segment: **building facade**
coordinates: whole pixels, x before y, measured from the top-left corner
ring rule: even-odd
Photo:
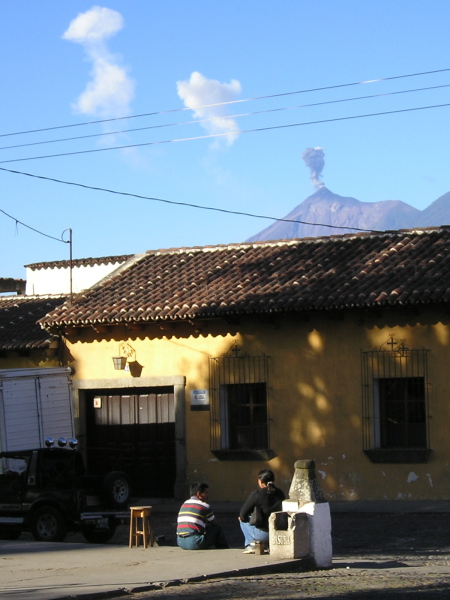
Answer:
[[[448,372],[450,277],[450,230],[444,227],[422,230],[148,252],[77,298],[71,305],[59,306],[40,321],[45,330],[61,338],[64,349],[63,364],[73,368],[76,428],[90,461],[104,459],[128,471],[142,491],[153,496],[184,498],[191,480],[205,480],[219,500],[242,500],[254,486],[257,471],[266,466],[276,471],[278,485],[288,490],[295,460],[315,458],[319,484],[328,500],[404,500],[449,499],[448,394],[450,379]]]

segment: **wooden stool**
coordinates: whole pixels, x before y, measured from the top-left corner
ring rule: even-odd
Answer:
[[[150,539],[150,544],[153,548],[154,542],[154,538],[151,523],[151,514],[152,506],[140,506],[138,507],[130,507],[130,531],[129,546],[131,549],[134,541],[137,548],[139,545],[141,535],[143,539],[144,548],[147,548]]]

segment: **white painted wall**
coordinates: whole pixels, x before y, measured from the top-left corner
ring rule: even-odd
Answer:
[[[26,295],[37,295],[68,294],[70,291],[70,272],[69,267],[57,268],[45,268],[33,269],[26,267]],[[73,293],[78,293],[89,288],[108,275],[124,262],[113,263],[90,265],[74,266],[72,270],[72,289]]]

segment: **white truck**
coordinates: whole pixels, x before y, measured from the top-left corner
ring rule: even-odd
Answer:
[[[46,437],[57,439],[61,437],[69,439],[74,437],[73,405],[72,405],[70,368],[63,367],[8,369],[0,370],[0,452],[13,451],[25,448],[39,448],[44,446]]]
[[[0,539],[16,539],[24,531],[31,531],[35,539],[41,541],[63,541],[68,531],[81,531],[88,541],[96,543],[105,543],[111,539],[118,524],[130,517],[127,508],[131,493],[130,483],[126,474],[120,471],[91,475],[86,470],[82,455],[75,448],[70,368],[31,368],[0,370]],[[54,447],[54,440],[58,440],[58,445]],[[65,448],[68,439],[70,448]]]

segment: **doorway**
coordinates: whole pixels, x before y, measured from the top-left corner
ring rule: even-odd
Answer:
[[[112,470],[123,470],[130,478],[134,495],[154,497],[173,497],[176,473],[175,424],[174,386],[145,388],[89,390],[86,394],[86,424],[88,469],[94,474]]]

